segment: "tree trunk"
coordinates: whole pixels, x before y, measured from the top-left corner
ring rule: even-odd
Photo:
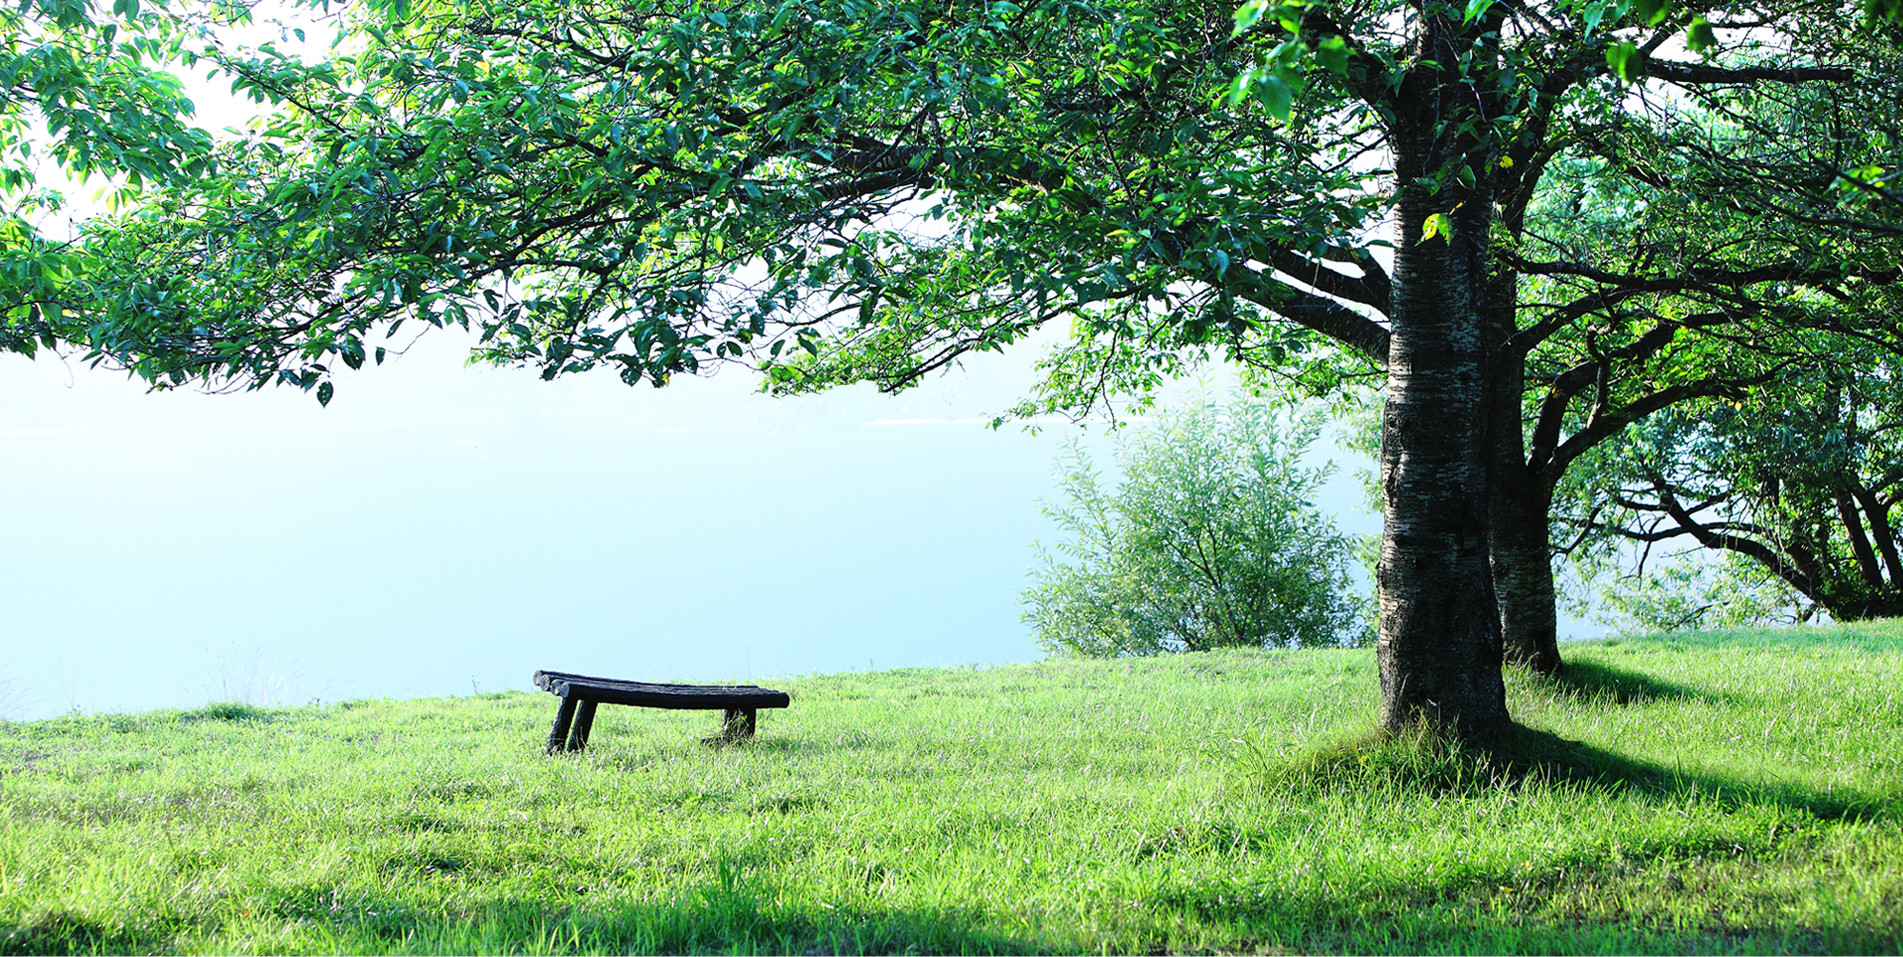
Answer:
[[[1526,475],[1523,465],[1507,476],[1492,475],[1495,486],[1491,496],[1492,570],[1500,612],[1505,660],[1540,674],[1554,674],[1564,666],[1557,645],[1556,591],[1550,549],[1550,490]]]
[[[1489,486],[1490,566],[1499,611],[1505,660],[1541,674],[1554,674],[1563,666],[1557,646],[1556,592],[1550,555],[1550,514],[1552,488],[1528,459],[1523,410],[1525,375],[1525,354],[1507,346],[1517,328],[1518,276],[1501,266],[1489,279],[1486,306],[1489,381]]]
[[[1379,661],[1384,727],[1391,732],[1423,725],[1471,738],[1492,733],[1507,725],[1499,626],[1489,562],[1487,474],[1488,388],[1482,311],[1492,202],[1480,149],[1452,131],[1473,110],[1474,90],[1434,72],[1416,72],[1406,80],[1394,129],[1399,225],[1380,468],[1384,496],[1384,527],[1377,576],[1380,610]],[[1482,170],[1476,188],[1431,190],[1425,181],[1450,163],[1471,160]],[[1452,217],[1453,236],[1422,238],[1424,223],[1434,213]],[[1440,62],[1453,62],[1459,50],[1437,51]]]

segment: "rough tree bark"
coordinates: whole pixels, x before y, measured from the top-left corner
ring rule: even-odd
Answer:
[[[1528,461],[1521,405],[1526,381],[1525,355],[1508,344],[1518,325],[1519,274],[1498,262],[1489,283],[1486,308],[1489,384],[1489,488],[1490,566],[1500,618],[1504,659],[1541,674],[1554,674],[1563,666],[1557,643],[1556,595],[1549,546],[1552,487]],[[1510,230],[1520,225],[1520,215],[1513,215],[1507,224]],[[1519,202],[1515,213],[1523,213],[1525,200]],[[1530,196],[1530,182],[1521,185]]]
[[[1380,608],[1379,666],[1385,728],[1391,732],[1424,725],[1466,737],[1489,735],[1507,725],[1499,625],[1489,564],[1487,473],[1488,387],[1482,300],[1486,294],[1491,198],[1487,142],[1460,125],[1476,115],[1484,84],[1471,80],[1491,53],[1445,21],[1429,18],[1424,45],[1433,62],[1411,68],[1395,100],[1392,143],[1395,147],[1399,238],[1397,245],[1380,468],[1385,501],[1382,546],[1377,572]],[[1479,170],[1472,188],[1433,188],[1432,183],[1452,163]],[[1425,222],[1438,213],[1453,223],[1452,236],[1422,237]],[[1468,62],[1469,77],[1461,77],[1450,66]]]
[[[1557,643],[1556,591],[1550,546],[1550,511],[1553,489],[1526,475],[1525,465],[1515,462],[1517,468],[1492,476],[1491,515],[1493,540],[1492,568],[1500,611],[1505,660],[1540,674],[1556,674],[1563,666]]]

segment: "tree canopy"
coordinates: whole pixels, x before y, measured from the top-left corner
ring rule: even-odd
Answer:
[[[1071,408],[1145,384],[1210,351],[1324,387],[1354,375],[1384,383],[1381,473],[1386,527],[1378,571],[1384,724],[1485,733],[1506,723],[1502,655],[1556,668],[1548,513],[1557,481],[1580,455],[1660,409],[1765,383],[1818,355],[1795,332],[1894,348],[1893,318],[1811,308],[1898,280],[1894,139],[1896,47],[1857,10],[1802,0],[1719,6],[1609,0],[1430,3],[1191,0],[645,0],[641,3],[374,1],[350,9],[335,58],[312,67],[267,55],[227,65],[254,94],[282,104],[276,124],[222,152],[218,169],[88,233],[87,253],[117,265],[87,307],[94,347],[157,381],[291,382],[330,398],[329,370],[381,359],[380,339],[411,322],[480,327],[485,355],[558,375],[607,365],[627,381],[656,383],[727,360],[763,367],[773,388],[791,391],[865,379],[898,389],[970,352],[1002,348],[1053,319],[1071,323],[1071,344],[1050,358],[1042,403]]]
[[[1849,31],[1834,40],[1812,37],[1811,61],[1830,63],[1785,74],[1707,64],[1691,72],[1708,80],[1661,92],[1636,83],[1612,109],[1572,126],[1567,147],[1553,156],[1515,248],[1502,255],[1521,282],[1516,323],[1506,342],[1535,341],[1538,348],[1516,352],[1524,373],[1521,423],[1502,421],[1495,488],[1496,570],[1504,567],[1502,598],[1510,654],[1550,667],[1554,664],[1551,568],[1537,556],[1550,547],[1545,515],[1570,468],[1635,423],[1680,404],[1732,399],[1827,368],[1845,351],[1894,351],[1898,329],[1887,296],[1898,280],[1898,210],[1890,187],[1898,132],[1886,103],[1897,102],[1894,45]],[[1756,50],[1804,42],[1806,30],[1767,31],[1755,38]]]
[[[1903,476],[1903,447],[1898,446],[1899,412],[1903,410],[1893,355],[1852,353],[1726,399],[1711,400],[1668,411],[1622,437],[1597,468],[1597,481],[1580,486],[1560,514],[1561,524],[1579,537],[1581,546],[1605,554],[1624,541],[1663,548],[1679,542],[1737,556],[1839,621],[1903,615],[1903,552],[1898,549],[1896,518]]]
[[[65,236],[44,236],[40,222],[60,207],[63,197],[40,182],[39,153],[65,173],[79,177],[117,178],[126,185],[163,182],[207,173],[211,138],[189,122],[194,109],[168,65],[178,60],[186,40],[209,18],[201,11],[188,16],[161,3],[118,0],[108,15],[83,0],[32,0],[0,10],[0,351],[27,354],[83,337],[83,319],[68,315],[68,307],[83,298],[86,266]]]

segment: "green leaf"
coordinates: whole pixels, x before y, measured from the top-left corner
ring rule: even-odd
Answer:
[[[1596,33],[1599,25],[1604,16],[1608,4],[1604,2],[1593,2],[1585,5],[1583,12],[1583,18],[1585,22],[1585,34],[1589,37]]]
[[[1454,232],[1454,226],[1450,217],[1444,213],[1435,213],[1430,215],[1424,220],[1420,242],[1426,242],[1437,237],[1451,244]]]
[[[1273,72],[1262,77],[1255,89],[1256,95],[1270,115],[1285,123],[1290,119],[1293,99],[1296,91],[1279,73]]]
[[[334,393],[334,388],[331,382],[326,381],[322,383],[317,387],[316,396],[321,406],[327,406]]]
[[[1463,15],[1463,23],[1470,23],[1482,16],[1492,7],[1495,0],[1468,0]]]
[[[1348,73],[1348,64],[1349,52],[1345,39],[1338,35],[1331,35],[1321,39],[1315,46],[1313,53],[1316,62],[1325,69],[1339,76],[1346,77]]]
[[[1635,0],[1634,9],[1647,26],[1657,26],[1664,22],[1671,12],[1672,6],[1671,0]]]
[[[1248,0],[1235,11],[1233,15],[1234,26],[1232,35],[1239,35],[1255,25],[1262,17],[1269,7],[1269,0]]]
[[[1225,97],[1226,104],[1231,107],[1237,106],[1247,98],[1249,89],[1253,82],[1254,70],[1248,70],[1238,75],[1231,81]]]
[[[1711,25],[1702,14],[1693,17],[1686,31],[1686,45],[1689,50],[1702,55],[1716,47],[1717,41]]]
[[[1607,62],[1622,82],[1631,83],[1642,75],[1645,57],[1635,44],[1629,41],[1623,41],[1608,48],[1606,56]]]

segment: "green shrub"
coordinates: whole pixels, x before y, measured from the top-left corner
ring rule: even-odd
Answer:
[[[187,721],[213,720],[231,722],[269,721],[270,715],[266,710],[244,702],[228,701],[208,704],[204,707],[183,713],[182,718]]]
[[[1312,504],[1315,493],[1333,466],[1305,467],[1300,462],[1320,434],[1321,414],[1251,400],[1234,402],[1226,409],[1210,402],[1162,414],[1118,436],[1116,456],[1123,476],[1114,494],[1105,493],[1087,451],[1074,442],[1060,462],[1068,506],[1047,506],[1045,511],[1071,538],[1055,549],[1068,563],[1037,546],[1041,566],[1024,594],[1025,618],[1041,647],[1056,653],[1110,657],[1240,646],[1291,647],[1361,643],[1367,629],[1349,590],[1352,541]]]

